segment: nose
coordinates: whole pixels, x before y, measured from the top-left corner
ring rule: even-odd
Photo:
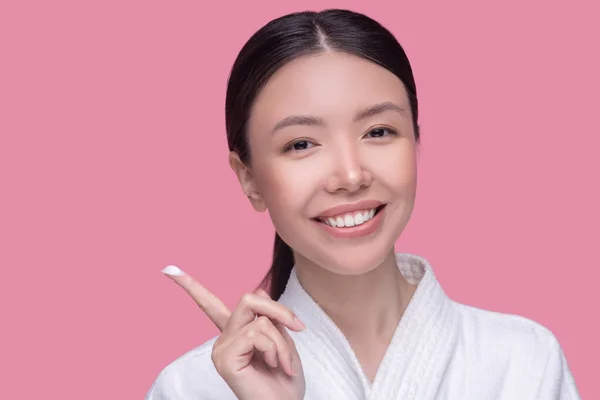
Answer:
[[[366,187],[370,186],[372,179],[372,175],[365,167],[364,163],[356,146],[346,146],[336,149],[338,150],[331,154],[333,161],[333,167],[327,182],[327,191],[332,192],[345,191],[354,192]]]

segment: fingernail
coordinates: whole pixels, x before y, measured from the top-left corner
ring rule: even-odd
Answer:
[[[306,327],[302,321],[299,320],[297,316],[294,316],[294,321],[297,327],[298,327],[302,330],[306,329]]]
[[[161,270],[162,273],[173,276],[182,276],[186,274],[176,266],[174,265],[170,265]]]

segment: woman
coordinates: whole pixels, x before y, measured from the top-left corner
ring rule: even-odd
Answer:
[[[162,271],[187,291],[222,331],[220,335],[177,359],[162,371],[147,395],[147,399],[246,399],[578,399],[579,395],[561,349],[553,334],[542,326],[525,318],[486,311],[455,303],[445,296],[427,260],[415,255],[395,253],[394,245],[410,218],[415,201],[419,136],[417,96],[411,66],[402,48],[387,30],[367,16],[343,10],[295,13],[269,22],[246,43],[233,66],[227,91],[226,122],[231,165],[247,198],[258,212],[268,210],[276,230],[273,264],[260,290],[246,295],[233,312],[199,283],[173,265]]]

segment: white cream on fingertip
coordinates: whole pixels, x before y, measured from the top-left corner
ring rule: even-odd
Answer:
[[[161,271],[161,272],[168,275],[175,276],[182,276],[186,274],[176,266],[174,265],[170,265],[166,267]]]

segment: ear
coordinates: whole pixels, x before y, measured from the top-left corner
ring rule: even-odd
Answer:
[[[230,166],[237,176],[243,191],[250,201],[255,210],[261,212],[266,211],[266,205],[258,189],[258,187],[251,170],[243,163],[236,152],[232,151],[229,155],[229,162]]]

